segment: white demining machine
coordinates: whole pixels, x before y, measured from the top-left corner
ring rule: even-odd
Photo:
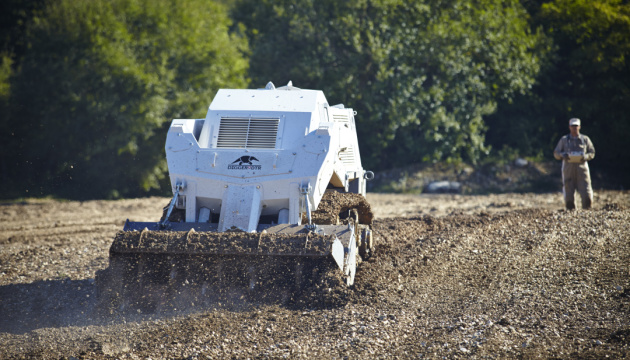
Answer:
[[[366,181],[373,177],[373,173],[362,169],[353,110],[340,105],[330,106],[322,91],[302,89],[289,85],[277,88],[270,82],[263,90],[220,89],[214,98],[204,119],[176,119],[172,121],[166,140],[166,154],[173,195],[159,222],[127,222],[110,247],[110,266],[96,274],[97,292],[101,303],[121,307],[153,308],[170,296],[188,292],[198,298],[242,288],[248,293],[261,294],[257,291],[280,293],[277,289],[303,289],[325,266],[336,267],[348,286],[353,285],[357,262],[370,256],[374,247],[371,228],[372,213],[365,199]]]

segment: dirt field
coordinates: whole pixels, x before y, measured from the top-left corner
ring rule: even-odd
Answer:
[[[378,244],[374,258],[359,265],[354,289],[323,289],[335,295],[335,302],[292,305],[218,303],[166,313],[99,316],[94,311],[95,297],[94,272],[107,266],[109,245],[127,217],[137,221],[157,221],[168,199],[158,198],[112,201],[68,202],[37,200],[0,206],[0,358],[90,359],[327,358],[630,358],[630,192],[596,191],[594,211],[562,211],[560,194],[511,194],[480,196],[367,194],[376,216],[374,227]]]

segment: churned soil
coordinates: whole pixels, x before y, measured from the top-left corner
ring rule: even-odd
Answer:
[[[118,231],[110,250],[117,253],[141,253],[195,255],[214,254],[234,255],[242,253],[252,255],[270,254],[274,255],[293,254],[326,254],[330,252],[329,245],[334,241],[334,235],[323,235],[302,231],[290,234],[262,232],[258,233],[250,233],[239,231],[214,232],[152,231]]]
[[[594,210],[563,211],[560,194],[510,194],[479,196],[367,194],[373,212],[376,249],[372,258],[359,264],[354,287],[346,289],[338,279],[324,277],[296,297],[299,301],[262,303],[236,296],[195,306],[184,306],[157,313],[117,313],[105,315],[96,311],[95,271],[107,268],[109,247],[127,217],[137,221],[157,221],[168,199],[156,198],[110,201],[67,202],[48,200],[36,200],[0,205],[0,358],[91,359],[322,358],[621,358],[630,357],[630,191],[596,191]]]
[[[359,223],[364,224],[372,224],[373,220],[373,212],[369,203],[362,195],[351,193],[342,193],[335,191],[327,191],[324,194],[316,211],[312,213],[312,221],[316,224],[337,224],[343,221],[343,216],[348,217],[347,212],[353,209],[357,212]]]

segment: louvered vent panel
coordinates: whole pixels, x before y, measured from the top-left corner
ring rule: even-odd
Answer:
[[[345,123],[349,123],[350,121],[349,116],[348,118],[347,114],[333,114],[333,120],[337,122]]]
[[[275,148],[279,121],[278,119],[236,118],[222,118],[220,123],[219,132],[217,143],[217,148]]]
[[[351,165],[354,164],[354,152],[353,147],[349,147],[339,153],[339,157],[343,164]]]
[[[249,133],[247,143],[247,148],[275,148],[278,129],[278,119],[251,119],[249,129]]]
[[[219,132],[217,143],[217,148],[245,148],[249,125],[249,118],[222,118],[220,123]]]

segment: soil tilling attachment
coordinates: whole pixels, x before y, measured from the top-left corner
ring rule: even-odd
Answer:
[[[224,304],[248,302],[262,303],[286,303],[298,294],[333,274],[347,286],[353,286],[357,265],[370,256],[374,246],[371,228],[372,215],[370,207],[361,195],[332,191],[325,194],[319,210],[312,215],[319,224],[309,226],[285,224],[269,226],[259,232],[251,233],[239,231],[216,232],[214,224],[169,223],[169,230],[161,229],[163,222],[127,222],[123,230],[118,232],[110,249],[110,266],[96,274],[99,308],[108,312],[135,310],[143,312],[154,312],[207,304]],[[361,219],[369,224],[361,224]]]
[[[358,262],[370,256],[374,247],[371,229],[372,213],[365,199],[366,181],[373,179],[373,173],[363,169],[361,165],[353,110],[340,105],[330,106],[321,91],[300,89],[289,85],[276,89],[270,82],[265,89],[253,90],[221,89],[211,104],[205,119],[173,119],[167,136],[166,151],[173,196],[159,222],[127,222],[123,230],[118,233],[110,249],[110,266],[95,275],[99,307],[112,311],[133,309],[152,311],[206,303],[227,303],[248,298],[257,301],[288,301],[296,294],[335,275],[346,286],[353,286]]]

